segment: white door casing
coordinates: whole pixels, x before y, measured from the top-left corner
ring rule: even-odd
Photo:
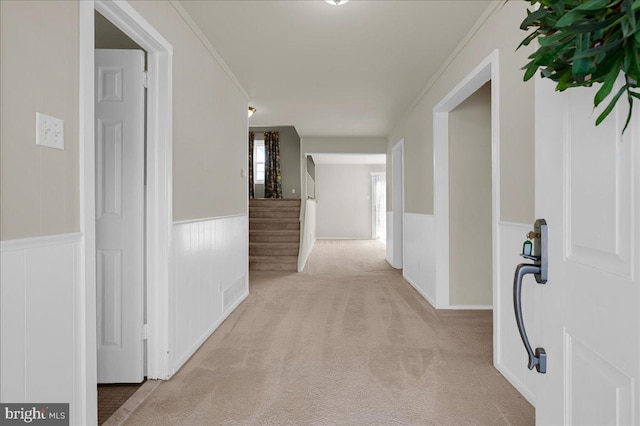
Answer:
[[[144,378],[142,329],[143,323],[144,244],[144,54],[142,50],[95,50],[96,173],[96,255],[97,283],[97,342],[98,356],[97,371],[99,383],[140,383]]]
[[[640,230],[640,110],[636,109],[628,129],[621,135],[628,109],[627,103],[623,98],[610,117],[597,127],[593,124],[599,111],[592,111],[592,100],[597,88],[571,89],[562,93],[554,92],[553,82],[539,78],[536,82],[536,155],[536,217],[546,219],[549,233],[549,281],[536,292],[541,300],[536,300],[536,322],[528,327],[540,327],[537,333],[539,341],[531,341],[533,347],[544,347],[547,354],[547,374],[537,374],[536,424],[636,424],[640,422],[638,386],[640,378],[640,282],[638,278]],[[539,285],[529,276],[523,285]]]
[[[400,140],[392,149],[392,200],[393,222],[393,253],[392,266],[397,269],[403,269],[404,233],[404,140]]]

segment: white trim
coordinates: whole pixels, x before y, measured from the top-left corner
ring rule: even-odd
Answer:
[[[492,265],[493,269],[492,286],[494,314],[494,360],[499,359],[500,328],[498,323],[500,304],[498,295],[499,257],[498,242],[499,235],[498,226],[500,218],[500,106],[499,51],[496,49],[486,58],[443,98],[433,109],[434,208],[436,222],[436,307],[440,309],[456,309],[449,303],[449,205],[448,146],[449,142],[448,127],[448,114],[487,82],[491,81],[491,141],[492,193]]]
[[[80,47],[79,51],[80,153],[80,212],[81,230],[83,234],[80,265],[83,294],[80,306],[85,318],[83,334],[84,340],[80,344],[84,353],[80,360],[85,365],[84,392],[81,403],[83,417],[79,423],[91,424],[96,423],[96,349],[95,208],[94,83],[94,9],[99,12],[147,51],[149,82],[147,104],[147,242],[147,322],[154,331],[149,337],[147,344],[147,377],[152,378],[168,378],[168,292],[170,272],[170,244],[172,209],[172,62],[173,48],[129,3],[119,0],[87,0],[79,3]]]
[[[54,245],[73,243],[79,242],[83,234],[79,232],[74,233],[62,234],[34,237],[21,239],[0,241],[0,252],[5,252],[23,250]]]
[[[211,43],[189,14],[179,2],[175,0],[169,0],[169,2],[193,32],[203,45],[211,54],[244,97],[248,100],[250,99],[248,92],[244,89],[239,81],[228,66],[224,60]]]
[[[409,277],[403,272],[403,278],[421,295],[435,308],[435,301],[425,292]]]
[[[505,368],[502,364],[498,362],[494,362],[494,366],[511,384],[533,407],[536,407],[536,398],[534,394],[529,391],[528,387],[523,384],[509,369]]]
[[[185,353],[183,356],[176,361],[172,369],[172,373],[176,372],[194,355],[197,350],[215,331],[227,318],[249,295],[249,291],[248,290],[243,293],[241,297],[228,308],[217,321],[212,324],[193,344]]]
[[[451,305],[446,309],[453,310],[491,310],[494,308],[490,305]]]
[[[392,187],[392,196],[393,226],[393,252],[392,267],[399,269],[404,269],[404,257],[405,223],[404,219],[405,207],[405,192],[404,171],[405,167],[404,156],[404,138],[401,138],[392,148],[391,153]],[[394,168],[394,163],[393,159],[394,153],[400,156],[400,161],[401,165],[400,170],[401,206],[395,205],[393,195],[396,184],[396,176],[397,172]],[[396,232],[396,226],[399,222],[401,230],[400,235],[401,241],[399,244]]]
[[[79,328],[78,345],[81,376],[80,378],[81,386],[78,397],[80,418],[78,424],[97,424],[97,363],[96,322],[97,318],[96,305],[96,264],[95,225],[95,152],[94,141],[95,137],[94,124],[95,113],[94,84],[94,55],[95,31],[94,26],[95,10],[93,1],[79,2],[79,186],[80,230],[83,235],[80,242],[79,255]]]
[[[316,240],[357,240],[370,241],[374,241],[378,239],[372,238],[367,238],[347,237],[316,237]]]
[[[180,221],[176,221],[172,222],[172,225],[177,226],[175,225],[180,225],[196,223],[209,221],[226,219],[240,217],[246,217],[249,215],[245,213],[241,213],[243,214],[238,214],[222,216],[211,217],[198,219],[189,219]]]

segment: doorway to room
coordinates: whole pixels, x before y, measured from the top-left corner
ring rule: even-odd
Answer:
[[[382,172],[372,172],[371,175],[372,223],[372,238],[382,241],[386,244],[386,173]]]
[[[449,283],[449,301],[452,306],[471,308],[492,308],[492,224],[491,161],[491,82],[488,82],[449,112]]]
[[[96,206],[95,226],[96,238],[96,271],[98,422],[103,423],[136,391],[146,378],[145,303],[146,287],[145,237],[146,231],[145,209],[146,155],[146,52],[96,10],[95,15],[95,148],[96,178],[95,182]]]

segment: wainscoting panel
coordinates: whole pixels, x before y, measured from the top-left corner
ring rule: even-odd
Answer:
[[[503,222],[498,224],[499,258],[497,304],[501,307],[494,312],[494,329],[498,338],[497,352],[494,356],[495,366],[528,401],[535,405],[536,386],[535,385],[536,373],[527,369],[528,358],[516,325],[513,304],[513,279],[516,266],[520,263],[527,263],[520,255],[526,234],[532,229],[532,225]],[[537,284],[532,276],[527,276],[523,284],[522,295],[523,315],[527,333],[531,344],[535,347],[538,337],[539,326],[535,321],[535,315],[536,304],[544,287]]]
[[[173,227],[173,269],[170,295],[170,375],[174,374],[237,306],[248,294],[248,216],[243,215],[175,223]]]
[[[317,202],[314,200],[306,200],[305,205],[304,222],[302,223],[301,244],[298,259],[298,273],[303,271],[307,261],[316,241],[317,217]]]
[[[81,368],[78,338],[81,330],[79,304],[80,297],[79,274],[79,262],[81,234],[67,234],[63,235],[0,242],[0,398],[1,402],[33,402],[70,403],[70,424],[79,423],[81,408]]]
[[[386,259],[389,264],[393,267],[393,236],[394,238],[393,231],[393,211],[387,211],[386,214]]]
[[[404,264],[403,275],[406,280],[414,286],[428,302],[435,306],[436,287],[435,276],[435,219],[433,215],[406,213],[404,215]]]

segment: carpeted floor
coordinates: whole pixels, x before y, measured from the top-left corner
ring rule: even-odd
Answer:
[[[384,245],[376,241],[318,240],[304,273],[251,272],[250,295],[174,377],[161,385],[128,419],[127,424],[172,425],[374,425],[409,424],[415,425],[510,424],[530,425],[534,423],[534,408],[492,367],[492,316],[488,311],[435,311],[384,259]]]

